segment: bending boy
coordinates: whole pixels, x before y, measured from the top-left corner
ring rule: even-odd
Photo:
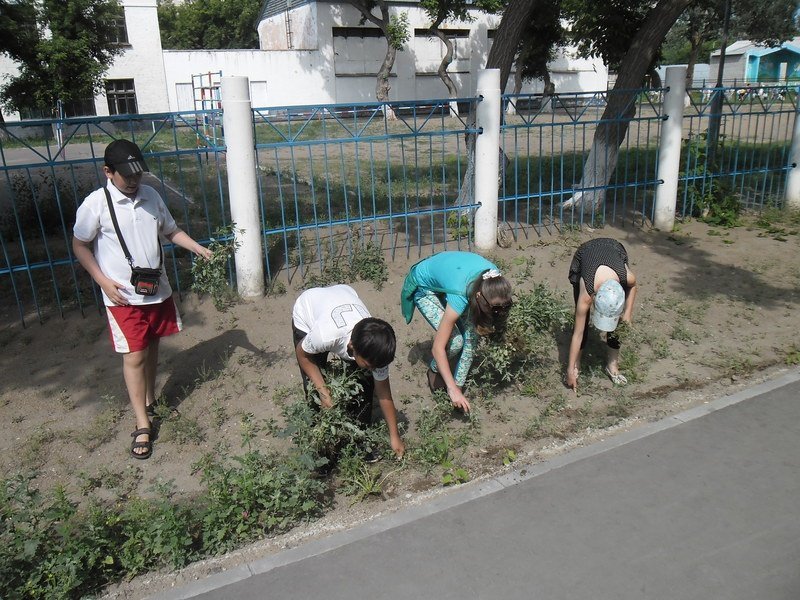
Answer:
[[[321,371],[327,362],[328,354],[333,354],[351,365],[371,371],[371,376],[363,379],[363,394],[355,416],[363,426],[370,426],[373,394],[377,395],[389,433],[391,446],[397,457],[402,457],[405,449],[398,430],[396,413],[389,380],[389,365],[394,359],[396,347],[395,335],[391,326],[381,319],[373,318],[353,288],[346,285],[335,285],[322,288],[312,288],[303,292],[296,301],[293,308],[292,323],[294,346],[306,393],[309,379],[317,391],[324,410],[333,406],[331,396],[325,384]]]

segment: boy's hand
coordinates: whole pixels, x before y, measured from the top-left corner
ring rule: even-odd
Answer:
[[[333,407],[333,403],[330,395],[327,389],[323,390],[319,390],[319,397],[321,406],[325,409],[329,409]]]
[[[398,460],[403,458],[405,450],[404,442],[398,437],[396,439],[392,438],[390,440],[391,445],[393,452],[394,450],[395,455]]]
[[[121,306],[125,306],[129,304],[128,300],[119,292],[120,289],[124,289],[125,286],[118,283],[111,279],[107,279],[102,283],[100,285],[102,290],[107,295],[114,305]]]
[[[203,246],[198,244],[198,248],[195,251],[196,254],[202,258],[209,260],[213,257],[213,252],[207,248]]]

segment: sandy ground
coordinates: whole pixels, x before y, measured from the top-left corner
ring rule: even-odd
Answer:
[[[767,377],[800,360],[797,310],[800,299],[800,236],[791,231],[769,233],[751,223],[727,231],[696,222],[682,223],[671,234],[640,228],[590,230],[542,237],[533,234],[489,255],[505,268],[519,293],[543,282],[572,304],[567,272],[574,249],[584,240],[599,236],[613,237],[625,243],[640,286],[634,317],[639,337],[626,388],[615,388],[602,373],[603,352],[597,332],[592,333],[577,395],[563,388],[562,375],[569,331],[558,333],[539,362],[535,386],[510,385],[488,399],[473,399],[480,425],[455,458],[473,480],[505,469],[503,459],[512,449],[520,462],[538,462],[558,452],[673,413]],[[8,426],[0,444],[0,465],[5,476],[20,468],[37,469],[42,487],[63,484],[76,499],[87,492],[112,499],[122,494],[152,495],[153,484],[171,481],[177,497],[190,497],[202,488],[191,465],[224,440],[234,454],[241,453],[241,416],[251,414],[258,423],[282,425],[280,405],[299,397],[300,379],[290,341],[290,310],[298,292],[296,280],[283,295],[241,302],[226,312],[217,312],[209,299],[189,295],[179,300],[186,330],[162,342],[159,386],[181,417],[164,425],[150,461],[135,461],[127,453],[134,424],[121,375],[121,359],[111,351],[104,316],[93,312],[84,317],[76,313],[24,328],[14,322],[0,329],[2,384],[0,391],[0,417]],[[206,560],[177,573],[151,574],[110,588],[109,597],[137,598],[350,525],[442,492],[441,471],[426,472],[412,462],[386,479],[382,495],[351,506],[351,499],[340,497],[322,519],[224,557]],[[432,401],[424,379],[432,332],[418,315],[406,326],[399,311],[398,295],[406,270],[414,261],[397,258],[389,264],[389,280],[380,291],[367,282],[352,283],[374,315],[387,319],[398,333],[398,356],[392,367],[391,384],[409,448],[414,448],[419,412]],[[548,426],[531,436],[531,424],[558,398],[565,401]],[[282,449],[287,443],[263,426],[255,441],[261,448]],[[453,413],[453,427],[469,427],[463,418]],[[385,460],[382,467],[387,473],[395,467]]]

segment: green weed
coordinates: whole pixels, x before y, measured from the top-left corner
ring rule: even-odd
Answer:
[[[174,410],[169,410],[165,416],[161,417],[161,423],[159,431],[159,439],[164,442],[173,442],[177,444],[189,444],[200,445],[205,439],[205,431],[197,419],[193,418]]]
[[[451,461],[447,461],[441,465],[445,468],[441,481],[444,486],[459,485],[468,482],[470,478],[468,472],[465,468],[454,465]]]
[[[536,439],[552,435],[558,431],[552,425],[552,419],[565,410],[567,403],[563,395],[559,395],[558,397],[550,401],[537,417],[536,416],[526,428],[522,435],[528,439]]]
[[[192,290],[200,295],[207,294],[211,297],[215,308],[219,311],[226,311],[235,301],[238,294],[229,286],[228,277],[229,262],[236,249],[242,244],[236,237],[245,231],[237,229],[234,223],[216,230],[208,247],[212,252],[211,259],[196,258],[192,265],[191,272],[193,280]]]
[[[790,365],[796,365],[800,364],[800,348],[796,345],[792,345],[785,353],[784,360],[785,364]]]
[[[503,452],[502,459],[502,463],[504,466],[508,466],[517,460],[517,453],[512,449],[507,449]]]
[[[214,459],[206,460],[201,469],[201,480],[207,486],[206,502],[202,523],[202,539],[204,551],[216,554],[228,551],[242,543],[255,539],[266,533],[284,531],[297,523],[319,514],[325,504],[325,483],[313,474],[323,462],[297,452],[286,456],[251,451],[242,456],[234,457],[229,464],[221,464]]]

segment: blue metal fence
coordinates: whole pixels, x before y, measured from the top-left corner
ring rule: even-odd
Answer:
[[[460,224],[457,213],[475,206],[456,205],[466,166],[465,135],[475,132],[464,118],[450,113],[451,100],[429,100],[386,105],[379,103],[344,105],[276,107],[254,109],[254,119],[264,243],[268,251],[267,272],[270,279],[288,263],[288,277],[312,267],[324,269],[327,262],[342,254],[352,256],[356,244],[372,244],[407,257],[446,248],[469,248],[471,241],[470,220]],[[471,107],[476,99],[463,99],[455,102]]]
[[[96,118],[78,118],[59,121],[30,121],[6,124],[0,139],[0,246],[2,257],[0,264],[0,315],[4,323],[18,317],[23,323],[33,319],[41,321],[54,310],[62,314],[69,308],[101,307],[101,300],[98,291],[89,278],[75,263],[71,248],[72,230],[76,208],[85,196],[106,181],[102,168],[104,147],[115,138],[133,139],[144,150],[151,172],[143,181],[159,190],[181,227],[199,240],[207,240],[214,228],[225,221],[226,204],[219,176],[223,147],[218,145],[219,115],[209,112],[191,112]],[[187,266],[182,254],[170,245],[165,247],[165,261],[179,292],[185,289]]]
[[[546,95],[503,95],[506,110],[501,134],[504,157],[500,196],[500,216],[517,234],[593,223],[640,224],[653,220],[655,190],[658,183],[658,145],[663,117],[661,102],[664,89],[636,91],[625,115],[604,116],[610,93],[630,93],[626,91]],[[696,204],[715,186],[724,185],[743,207],[759,209],[766,204],[781,206],[784,194],[789,152],[797,109],[797,86],[773,85],[756,87],[707,88],[689,89],[683,125],[685,142],[682,151],[678,212],[680,217],[696,216],[701,209]],[[602,124],[628,128],[607,184],[596,187],[604,193],[605,202],[587,211],[575,211],[564,207],[564,201],[589,189],[580,185],[595,131]],[[719,120],[719,136],[715,145],[708,136],[711,119]],[[719,112],[714,112],[713,94],[722,98]],[[592,158],[593,164],[612,160],[603,154]]]
[[[685,112],[684,123],[686,141],[682,158],[682,182],[678,206],[683,215],[692,215],[698,213],[698,201],[709,194],[714,186],[725,186],[745,208],[760,209],[767,204],[781,207],[785,190],[793,128],[798,108],[798,86],[772,85],[754,87],[702,88],[689,90],[690,103]],[[717,129],[719,133],[715,143],[709,135],[714,118],[718,121]],[[714,104],[715,93],[720,103]]]
[[[580,226],[587,220],[596,224],[609,220],[616,223],[628,222],[641,224],[644,219],[652,217],[654,190],[656,185],[657,147],[662,117],[659,90],[647,92],[637,90],[555,94],[551,97],[540,94],[503,96],[505,115],[501,133],[503,150],[506,158],[500,193],[501,210],[500,218],[527,236],[528,224],[537,232],[554,228]],[[594,208],[588,212],[565,209],[563,203],[577,193],[588,189],[579,185],[595,132],[602,123],[628,129],[608,182],[600,187],[606,199],[605,203],[596,214]],[[630,105],[624,116],[602,117],[611,93],[629,93]],[[592,159],[597,162],[610,161],[605,153]]]
[[[478,133],[466,117],[453,116],[451,99],[399,103],[255,108],[253,112],[266,273],[270,282],[321,271],[333,260],[351,260],[358,248],[371,244],[393,256],[413,257],[448,248],[471,248],[471,210],[476,208],[470,191],[469,138]],[[158,189],[181,227],[204,244],[230,220],[226,166],[220,111],[195,112],[8,123],[0,140],[0,317],[3,323],[38,320],[74,307],[100,309],[100,296],[87,275],[75,264],[71,250],[71,232],[76,206],[105,179],[101,169],[104,148],[113,138],[131,138],[144,149],[151,173],[144,182]],[[635,92],[629,111],[609,123],[627,130],[611,176],[603,188],[605,204],[586,213],[563,208],[562,202],[587,189],[580,179],[596,129],[609,120],[601,118],[611,92],[504,96],[504,120],[501,133],[500,218],[517,236],[600,222],[637,226],[652,219],[656,185],[662,90]],[[785,186],[786,166],[797,104],[796,88],[773,86],[756,90],[724,89],[715,165],[708,164],[708,132],[712,102],[708,90],[690,90],[691,103],[684,120],[685,142],[678,209],[684,217],[696,211],[695,201],[711,186],[725,182],[747,208],[779,202]],[[166,247],[165,260],[178,292],[189,286],[190,259],[182,249]],[[460,99],[456,103],[471,113],[479,99]]]

